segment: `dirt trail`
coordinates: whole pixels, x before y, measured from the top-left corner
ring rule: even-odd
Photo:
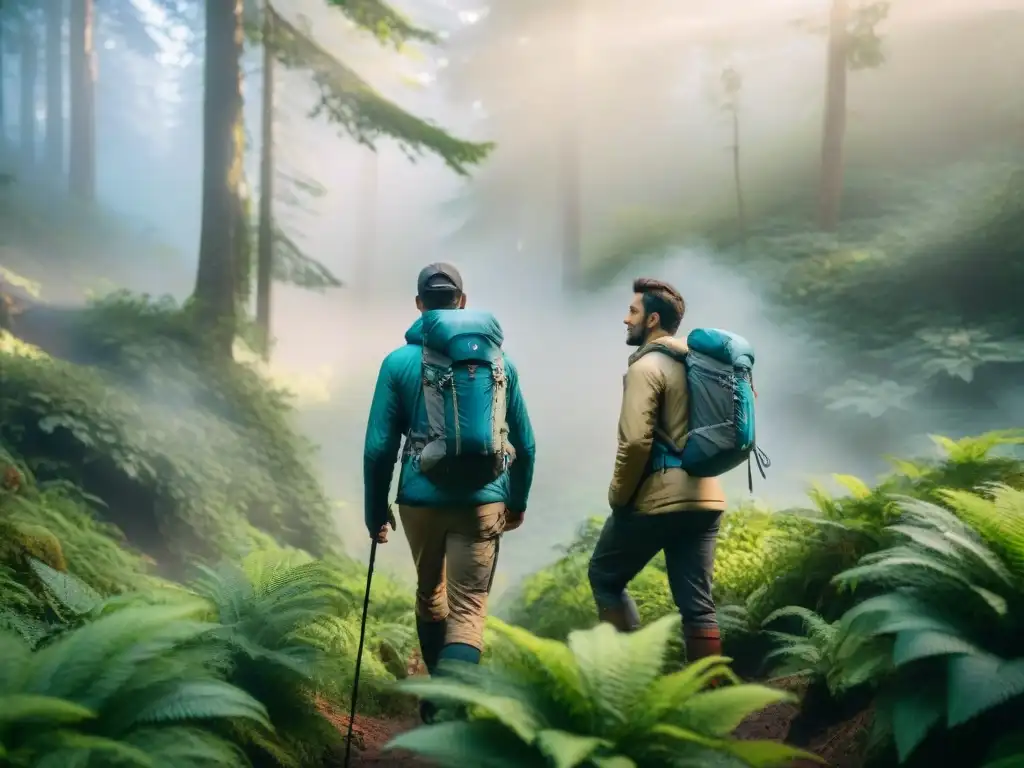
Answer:
[[[384,752],[383,747],[394,736],[416,727],[418,720],[412,719],[388,719],[357,716],[353,730],[353,746],[350,768],[364,768],[371,766],[394,768],[427,768],[430,764],[408,753]],[[341,768],[344,764],[344,746],[325,763],[325,768]],[[347,715],[327,716],[341,732],[346,733],[349,719]]]

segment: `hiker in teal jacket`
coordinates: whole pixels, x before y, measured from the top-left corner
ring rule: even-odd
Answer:
[[[428,416],[424,397],[423,354],[424,334],[429,342],[442,341],[458,332],[476,333],[500,347],[503,337],[499,323],[489,313],[466,310],[461,277],[453,265],[433,263],[421,272],[418,283],[417,307],[423,313],[405,334],[406,344],[387,355],[381,366],[370,411],[364,449],[364,519],[371,539],[386,543],[390,516],[388,497],[395,462],[405,436],[397,499],[400,517],[417,567],[417,625],[424,662],[431,673],[441,658],[479,662],[487,599],[497,555],[497,541],[502,533],[520,527],[525,516],[535,460],[534,436],[514,364],[504,355],[507,437],[513,457],[509,466],[494,481],[473,491],[439,487],[423,474],[409,435],[427,435]]]

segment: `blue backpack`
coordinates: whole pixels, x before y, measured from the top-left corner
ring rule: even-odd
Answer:
[[[665,347],[650,349],[673,357],[685,366],[689,395],[688,433],[681,451],[656,436],[652,450],[652,468],[680,467],[694,477],[717,477],[747,461],[748,468],[748,487],[753,488],[752,454],[762,478],[766,477],[764,470],[772,465],[768,456],[755,445],[755,395],[752,378],[755,351],[744,338],[723,330],[698,328],[691,331],[687,338],[688,353],[677,356]]]
[[[495,318],[488,313],[468,310],[435,310],[424,314],[422,357],[422,394],[427,416],[427,434],[409,434],[406,445],[419,464],[420,471],[436,486],[463,491],[477,490],[491,483],[505,472],[516,454],[508,439],[506,417],[508,388],[502,344],[503,334]]]

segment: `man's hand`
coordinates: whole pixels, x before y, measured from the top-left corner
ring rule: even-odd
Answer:
[[[389,507],[389,520],[380,528],[375,536],[371,536],[371,538],[380,544],[386,544],[388,541],[388,530],[389,526],[392,530],[397,530],[397,522],[393,510]]]
[[[503,532],[507,532],[515,530],[523,524],[525,517],[525,509],[519,512],[515,512],[506,508],[504,515],[504,523]]]

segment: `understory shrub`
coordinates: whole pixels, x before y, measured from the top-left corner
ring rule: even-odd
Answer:
[[[41,483],[65,479],[86,490],[100,517],[117,525],[133,544],[156,559],[165,570],[180,573],[188,557],[215,560],[229,551],[239,532],[255,526],[281,541],[323,556],[338,547],[330,505],[311,466],[312,448],[292,427],[288,393],[273,389],[253,368],[209,355],[203,337],[193,328],[188,310],[179,310],[169,299],[153,300],[117,294],[80,311],[37,306],[17,318],[27,335],[43,339],[63,360],[6,337],[0,348],[0,442],[22,457],[25,466]]]
[[[445,722],[424,726],[394,738],[388,747],[414,751],[444,766],[593,766],[597,768],[707,765],[724,766],[785,766],[800,758],[818,761],[814,756],[776,741],[738,740],[732,734],[743,719],[773,704],[794,700],[790,694],[759,685],[739,684],[722,658],[707,658],[665,675],[671,640],[678,632],[678,619],[666,616],[635,633],[621,634],[605,623],[593,629],[571,633],[566,644],[537,637],[524,630],[492,620],[490,643],[497,645],[489,665],[451,664],[445,677],[410,679],[399,685],[402,690],[426,697],[445,708],[464,707],[465,716],[449,715]],[[716,678],[734,682],[713,690],[709,686]]]

